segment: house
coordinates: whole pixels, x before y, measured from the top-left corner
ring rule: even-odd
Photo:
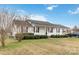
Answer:
[[[74,34],[79,35],[79,28],[73,28],[71,33]]]
[[[28,20],[22,21],[24,20],[14,20],[13,23],[12,34],[14,37],[16,33],[21,33],[19,32],[24,33],[34,33],[34,35],[45,35],[49,36],[54,35],[63,35],[69,33],[69,29],[71,29],[67,27],[59,24],[53,24],[49,22],[45,21],[40,21],[32,20]]]

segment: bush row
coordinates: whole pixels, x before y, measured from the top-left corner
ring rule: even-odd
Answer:
[[[32,33],[18,33],[15,35],[16,39],[39,39],[48,38],[48,36],[44,35],[35,35]]]
[[[48,36],[44,35],[35,35],[32,33],[18,33],[15,35],[16,39],[39,39],[48,38]],[[65,35],[51,35],[50,38],[64,38],[76,36],[74,35],[67,34]]]
[[[79,35],[77,34],[73,34],[69,33],[71,34],[59,35],[51,35],[52,38],[62,38],[73,37],[79,37]]]
[[[31,35],[27,35],[26,37],[25,35],[23,39],[38,39],[49,38],[45,35],[33,35],[35,36]]]
[[[66,34],[67,36],[72,37],[79,37],[79,34]]]
[[[51,38],[67,38],[69,36],[67,35],[51,35]]]

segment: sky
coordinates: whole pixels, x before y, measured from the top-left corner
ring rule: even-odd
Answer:
[[[44,21],[48,21],[55,24],[59,24],[64,25],[70,27],[74,27],[75,25],[79,26],[79,4],[0,4],[0,8],[9,8],[16,9],[17,12],[24,15],[29,15],[31,19],[35,20]]]

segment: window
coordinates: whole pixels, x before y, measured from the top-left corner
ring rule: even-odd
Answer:
[[[28,27],[26,27],[26,32],[28,32]]]
[[[40,33],[39,32],[39,27],[36,27],[36,32]]]
[[[65,33],[65,29],[64,28],[62,32]]]
[[[50,32],[53,32],[53,28],[52,29],[51,27]]]

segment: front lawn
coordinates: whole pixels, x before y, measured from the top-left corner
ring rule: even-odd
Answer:
[[[18,42],[17,40],[10,39],[6,40],[6,46],[4,48],[0,47],[0,54],[6,54],[9,55],[7,54],[12,55],[18,55],[16,54],[21,55],[19,54],[24,55],[62,55],[62,54],[66,55],[64,54],[68,55],[75,54],[79,54],[79,38],[51,38],[47,39],[43,39],[29,40],[23,40],[22,42]]]

